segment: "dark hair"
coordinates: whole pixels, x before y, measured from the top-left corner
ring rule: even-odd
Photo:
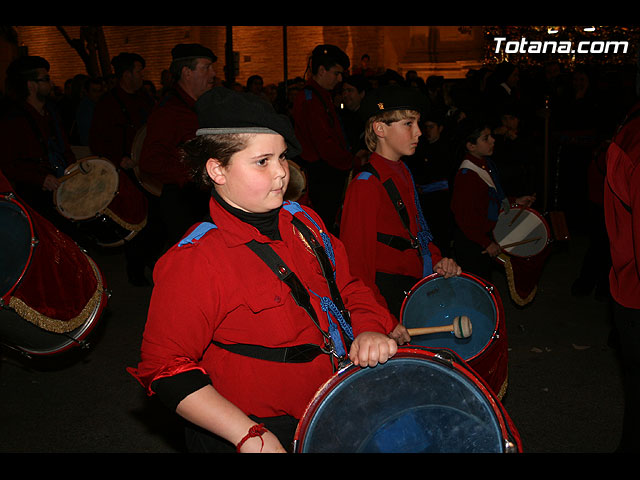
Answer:
[[[230,134],[210,135],[199,135],[184,143],[181,150],[181,160],[189,169],[194,180],[198,183],[207,186],[213,186],[213,182],[209,176],[206,169],[206,164],[209,159],[214,158],[219,161],[221,166],[226,167],[229,163],[232,156],[246,147],[248,140],[255,134],[245,133],[228,133]]]
[[[129,71],[133,71],[135,66],[135,62],[140,62],[143,68],[146,66],[144,58],[140,54],[126,52],[122,52],[111,60],[111,64],[114,69],[114,73],[117,78],[121,78],[125,72]]]

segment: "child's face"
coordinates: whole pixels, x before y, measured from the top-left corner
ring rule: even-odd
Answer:
[[[493,152],[495,140],[491,135],[491,132],[489,128],[485,128],[475,143],[467,142],[467,150],[473,155],[477,157],[491,156]]]
[[[395,122],[388,125],[381,122],[378,123],[375,128],[382,127],[379,144],[382,148],[380,153],[386,158],[393,160],[397,160],[403,156],[409,156],[414,154],[418,144],[418,140],[422,133],[418,124],[420,116],[418,114]]]
[[[226,167],[221,167],[215,159],[210,159],[207,164],[207,170],[215,185],[216,190],[225,201],[231,205],[244,211],[254,213],[263,213],[280,207],[289,181],[289,167],[285,156],[286,144],[282,136],[275,134],[254,134],[249,140],[246,148],[234,154]]]

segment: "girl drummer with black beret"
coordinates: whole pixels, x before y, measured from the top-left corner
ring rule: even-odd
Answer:
[[[154,271],[154,287],[142,342],[140,364],[128,371],[141,382],[149,395],[155,395],[188,421],[186,440],[188,451],[285,452],[290,447],[298,420],[321,385],[341,366],[349,362],[365,367],[385,362],[397,352],[395,322],[386,309],[376,303],[370,290],[350,273],[343,243],[329,234],[315,211],[283,199],[289,179],[288,159],[300,150],[289,121],[256,96],[233,92],[220,86],[203,95],[196,104],[200,126],[195,138],[184,146],[185,160],[192,165],[195,177],[212,187],[209,219],[192,227],[158,262]]]

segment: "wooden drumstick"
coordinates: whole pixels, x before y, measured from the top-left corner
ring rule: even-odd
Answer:
[[[537,237],[535,238],[529,239],[516,242],[505,245],[500,245],[501,249],[506,249],[512,247],[521,245],[532,242],[536,242],[542,238],[543,237]]]
[[[79,174],[80,173],[86,174],[90,172],[91,168],[90,164],[86,164],[82,162],[78,164],[78,168],[69,173],[64,175],[58,179],[59,183],[61,183]]]
[[[525,209],[525,207],[521,207],[519,211],[516,214],[509,224],[509,226],[512,226],[513,224],[519,217],[523,212]]]
[[[471,336],[472,332],[472,325],[468,316],[465,315],[461,316],[455,316],[453,324],[440,326],[414,328],[408,329],[409,336],[414,336],[421,335],[444,332],[453,332],[457,338],[466,338]]]

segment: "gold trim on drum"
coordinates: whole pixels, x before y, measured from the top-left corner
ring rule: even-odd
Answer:
[[[20,299],[12,296],[9,302],[9,307],[13,309],[17,314],[34,325],[47,331],[54,333],[67,333],[76,329],[88,321],[93,316],[97,313],[102,302],[102,298],[106,293],[103,287],[102,277],[95,262],[88,255],[83,252],[91,266],[97,281],[96,290],[78,316],[67,321],[51,318],[42,314],[29,306]]]

